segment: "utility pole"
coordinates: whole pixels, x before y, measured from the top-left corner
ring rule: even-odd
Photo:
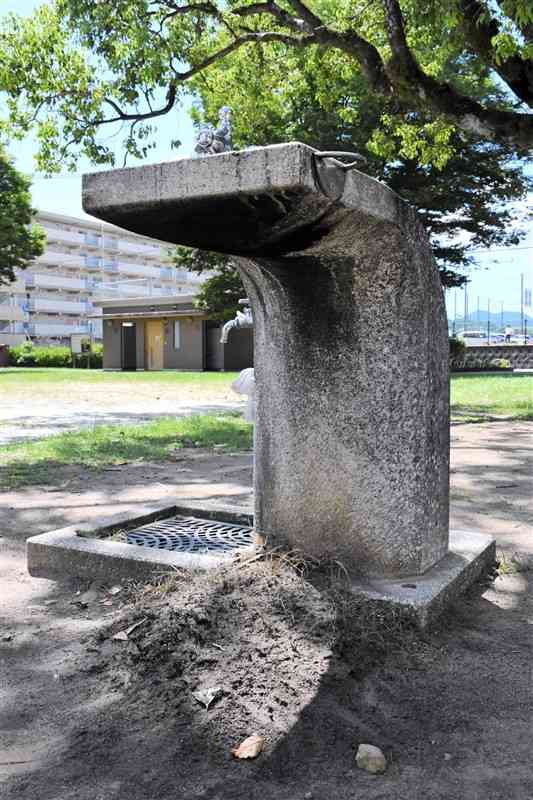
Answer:
[[[502,300],[501,302],[501,309],[500,322],[500,326],[502,330],[502,334],[503,332],[504,324],[503,319],[504,321],[504,304]]]
[[[524,337],[524,275],[522,272],[521,277],[521,333]]]
[[[490,345],[490,334],[491,329],[490,308],[490,298],[488,298],[487,313],[487,344]]]
[[[465,280],[464,287],[464,332],[468,331],[467,330],[468,303],[467,283]]]
[[[454,311],[453,318],[452,331],[452,335],[455,336],[456,334],[456,329],[457,307],[457,291],[458,290],[454,289]]]
[[[524,304],[525,308],[524,321],[524,344],[527,344],[528,338],[528,332],[527,334],[528,326],[528,322],[527,309],[532,308],[532,293],[531,289],[525,288],[524,291]]]
[[[476,327],[479,328],[480,324],[480,298],[478,295],[477,300],[477,306],[476,323]]]

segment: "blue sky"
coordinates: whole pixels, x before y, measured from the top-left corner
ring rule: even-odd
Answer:
[[[507,310],[519,310],[521,275],[525,274],[525,286],[533,289],[533,221],[524,226],[528,229],[528,236],[515,248],[495,248],[488,252],[476,252],[476,268],[469,273],[468,300],[470,311],[477,309],[478,299],[480,307],[486,309],[489,297],[494,310],[499,309],[502,301]],[[25,141],[14,143],[11,152],[19,169],[33,175],[32,193],[34,206],[39,209],[77,216],[83,215],[81,204],[81,173],[95,170],[90,163],[81,161],[76,175],[67,174],[49,179],[35,173],[33,155],[36,149],[35,142],[30,138]],[[193,128],[186,106],[158,120],[157,147],[144,163],[156,162],[190,156],[193,148]],[[41,4],[40,0],[0,0],[0,15],[12,11],[25,15]],[[464,292],[457,290],[457,313],[462,314]],[[454,289],[446,293],[449,311],[454,308]],[[170,141],[177,138],[183,142],[178,151],[170,149]],[[522,209],[533,211],[533,194]]]

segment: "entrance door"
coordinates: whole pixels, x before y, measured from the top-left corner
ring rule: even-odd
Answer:
[[[163,347],[164,339],[163,322],[160,320],[146,320],[145,325],[145,369],[150,370],[163,370]]]
[[[212,321],[205,322],[205,369],[209,371],[218,371],[223,370],[224,364],[224,346],[220,343],[221,329],[220,324]]]
[[[122,343],[121,341],[122,353],[121,364],[123,370],[136,370],[136,327],[135,323],[123,323],[121,328],[122,336]]]

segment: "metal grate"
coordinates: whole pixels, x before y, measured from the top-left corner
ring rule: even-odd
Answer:
[[[254,538],[252,528],[223,522],[183,516],[176,516],[171,518],[155,522],[127,532],[127,543],[140,546],[184,552],[205,553],[229,553],[253,546]]]

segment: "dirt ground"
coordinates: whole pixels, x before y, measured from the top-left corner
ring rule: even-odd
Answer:
[[[512,555],[518,553],[521,565],[533,563],[533,423],[496,423],[452,428],[452,527],[487,531],[496,535],[506,569],[492,584],[479,586],[448,615],[442,627],[424,638],[393,625],[386,638],[396,647],[383,648],[383,627],[368,625],[361,608],[343,604],[315,581],[261,565],[176,583],[177,591],[165,595],[149,592],[131,601],[124,589],[114,596],[106,588],[31,579],[25,571],[24,542],[28,536],[73,522],[166,500],[225,497],[241,509],[251,507],[251,457],[187,453],[183,461],[169,464],[137,464],[93,474],[76,467],[58,471],[56,483],[0,495],[0,579],[2,586],[0,617],[0,796],[7,798],[50,800],[315,800],[527,800],[533,798],[531,735],[533,716],[533,571],[514,571]],[[355,767],[355,751],[361,741],[381,746],[390,764],[384,776],[372,776]],[[265,738],[265,751],[254,761],[236,761],[229,751],[253,731]],[[224,693],[207,712],[193,697],[193,691],[220,685]],[[113,640],[113,634],[141,620],[127,641]]]
[[[244,410],[244,400],[229,388],[235,373],[191,373],[188,381],[172,381],[172,373],[95,373],[85,377],[82,371],[59,370],[61,381],[55,380],[54,370],[48,380],[44,370],[20,369],[3,371],[0,367],[0,445],[21,442],[61,433],[110,424],[134,425],[165,417],[178,417],[198,413],[213,413],[232,410]]]

